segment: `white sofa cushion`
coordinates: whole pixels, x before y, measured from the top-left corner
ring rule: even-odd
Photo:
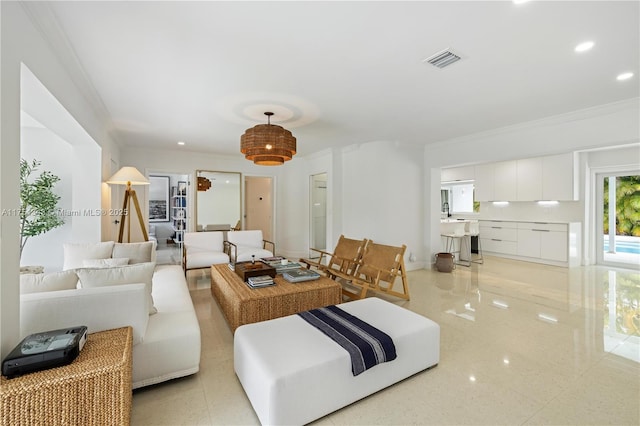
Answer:
[[[157,265],[154,277],[154,300],[158,309],[158,314],[149,317],[149,321],[143,344],[134,347],[133,356],[133,389],[196,373],[199,369],[201,346],[200,328],[182,269],[179,265]]]
[[[111,258],[114,245],[114,241],[107,241],[109,242],[91,243],[67,243],[63,244],[64,252],[63,270],[68,270],[83,267],[83,261],[86,259],[104,259]]]
[[[59,272],[42,274],[20,274],[20,293],[23,294],[41,292],[67,290],[76,288],[78,282],[78,278],[75,271],[63,271]]]
[[[237,245],[237,246],[250,247],[262,249],[264,245],[263,239],[263,235],[261,230],[246,230],[244,231],[233,231],[228,233],[227,236],[228,241]]]
[[[206,268],[210,267],[215,264],[225,264],[229,263],[229,256],[222,252],[188,252],[187,256],[187,260],[186,269],[195,269]]]
[[[228,233],[227,238],[229,242],[235,244],[236,248],[232,247],[230,249],[230,255],[234,261],[239,262],[250,261],[254,257],[256,259],[268,257],[271,257],[275,254],[264,248],[263,234],[261,230],[246,230],[244,231],[234,231]]]
[[[129,258],[110,258],[108,259],[87,259],[83,260],[83,267],[88,268],[104,268],[120,266],[129,265]]]
[[[133,264],[151,262],[155,262],[155,241],[147,241],[149,242],[131,243],[115,243],[113,247],[112,256],[114,258],[129,258],[129,264]]]
[[[87,288],[107,286],[137,283],[144,283],[148,294],[148,313],[151,315],[157,313],[152,296],[152,281],[155,265],[152,261],[146,263],[108,268],[81,268],[76,270],[80,283],[81,288]]]
[[[149,320],[147,305],[148,301],[145,284],[133,284],[109,287],[87,288],[26,294],[21,295],[20,316],[20,329],[21,339],[33,333],[83,325],[88,326],[88,332],[92,333],[127,326],[133,326],[133,344],[142,342]]]
[[[212,251],[223,252],[224,248],[224,234],[220,231],[213,231],[211,232],[189,232],[184,234],[184,243],[188,250],[199,251]]]
[[[273,253],[268,250],[260,248],[249,247],[243,246],[237,246],[238,252],[236,262],[244,262],[253,260],[254,257],[256,259],[272,257]],[[233,257],[233,247],[231,251]]]

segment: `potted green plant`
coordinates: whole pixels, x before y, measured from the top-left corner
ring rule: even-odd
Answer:
[[[60,178],[49,171],[43,171],[34,179],[30,179],[31,175],[36,172],[41,162],[34,159],[31,163],[21,158],[20,167],[20,209],[19,213],[20,225],[20,258],[22,255],[24,247],[30,237],[40,235],[64,224],[64,218],[59,213],[57,206],[60,196],[53,192],[53,188]]]

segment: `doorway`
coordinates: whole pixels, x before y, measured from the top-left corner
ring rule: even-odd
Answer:
[[[610,172],[597,173],[597,214],[596,225],[597,263],[616,266],[640,268],[640,223],[638,219],[640,212],[637,201],[640,197],[640,170]]]
[[[327,209],[326,203],[327,199],[327,173],[321,173],[310,176],[310,248],[326,251]],[[310,251],[309,256],[317,256],[319,253]]]
[[[194,206],[191,182],[192,177],[190,172],[170,172],[158,170],[146,170],[146,175],[152,183],[137,194],[142,197],[141,208],[145,209],[148,220],[147,229],[150,240],[156,239],[156,263],[161,264],[182,264],[182,246],[184,239],[184,233],[193,230],[192,217],[194,217]],[[156,208],[161,205],[160,212]]]
[[[273,236],[273,178],[267,177],[245,176],[244,180],[245,190],[245,205],[244,224],[242,224],[242,229],[251,230],[262,230],[264,240],[274,241]]]

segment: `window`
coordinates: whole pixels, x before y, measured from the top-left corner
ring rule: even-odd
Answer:
[[[441,186],[441,198],[443,199],[442,203],[445,203],[445,194],[449,207],[450,213],[469,213],[474,212],[474,184],[470,182],[463,183],[454,183]]]

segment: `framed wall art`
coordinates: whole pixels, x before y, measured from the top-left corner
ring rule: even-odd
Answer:
[[[169,176],[150,175],[149,178],[150,182],[149,189],[149,222],[169,222],[169,192],[170,180]]]

